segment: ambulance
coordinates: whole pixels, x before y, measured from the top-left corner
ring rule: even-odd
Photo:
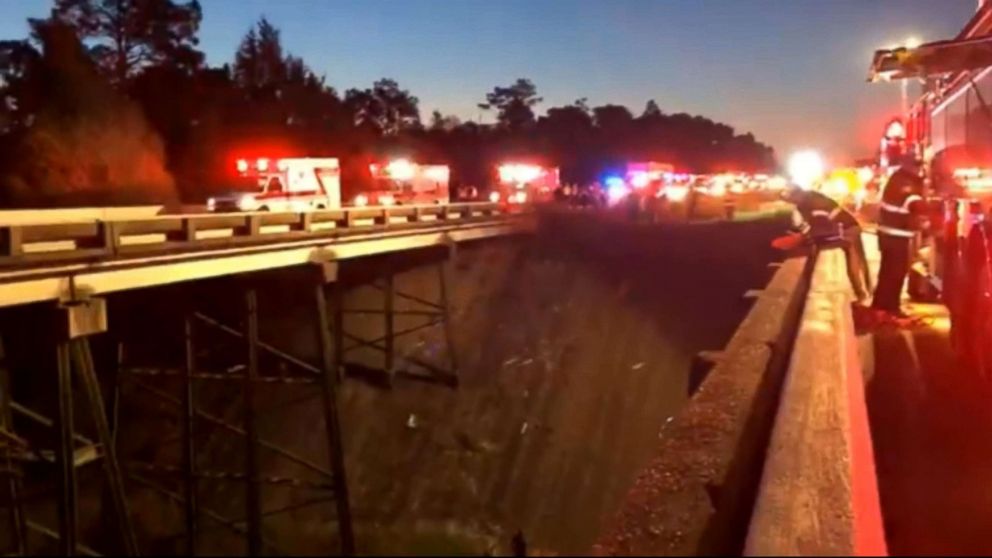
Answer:
[[[260,158],[252,160],[240,159],[236,162],[238,186],[229,194],[207,199],[207,210],[211,212],[245,212],[268,211],[281,212],[290,211],[297,212],[337,208],[341,207],[340,165],[337,158]]]
[[[369,165],[373,189],[357,194],[352,201],[353,205],[360,207],[367,206],[381,206],[431,204],[446,204],[450,202],[449,187],[450,171],[447,165],[427,165],[415,163],[407,159],[397,159],[384,163],[374,163]]]
[[[521,204],[531,202],[551,201],[560,184],[559,171],[558,167],[546,167],[538,165],[514,162],[508,162],[497,166],[496,170],[498,187],[489,193],[489,201],[513,204]]]

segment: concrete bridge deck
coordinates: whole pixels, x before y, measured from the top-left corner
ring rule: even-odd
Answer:
[[[341,209],[294,213],[203,214],[98,220],[88,213],[78,215],[78,220],[35,223],[23,222],[26,217],[0,225],[0,307],[46,301],[56,301],[187,281],[402,251],[520,233],[533,229],[533,222],[521,208],[489,203],[469,203],[440,206],[414,206]]]

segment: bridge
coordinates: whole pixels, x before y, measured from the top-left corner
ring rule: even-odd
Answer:
[[[591,212],[524,210],[490,203],[444,206],[346,209],[297,214],[184,215],[89,219],[81,222],[0,224],[0,477],[6,521],[1,543],[14,552],[231,554],[391,552],[429,544],[406,532],[389,531],[385,522],[474,513],[520,526],[518,545],[603,554],[884,554],[893,542],[881,518],[896,517],[900,475],[876,475],[876,453],[892,446],[894,436],[868,420],[887,408],[866,398],[864,385],[875,372],[868,341],[854,330],[841,252],[827,250],[768,264],[761,249],[782,224],[738,223],[668,226],[623,224]],[[512,534],[472,527],[471,542],[503,549]],[[425,538],[469,536],[445,523]],[[678,334],[695,340],[668,348]]]
[[[395,338],[438,323],[448,324],[444,263],[461,243],[533,232],[534,220],[529,211],[498,204],[473,203],[448,205],[360,208],[294,213],[209,214],[79,220],[57,216],[48,223],[23,222],[23,216],[0,228],[0,303],[7,324],[16,321],[29,341],[6,329],[0,408],[9,522],[5,538],[19,553],[38,548],[33,535],[56,541],[60,554],[97,553],[78,539],[88,520],[80,516],[82,466],[102,460],[114,532],[119,535],[118,551],[136,555],[139,550],[124,486],[125,476],[148,485],[185,506],[187,551],[195,553],[199,517],[208,517],[245,536],[250,554],[271,550],[262,533],[263,509],[263,484],[309,487],[334,503],[340,549],[345,555],[355,552],[335,395],[347,350],[370,347],[384,353],[383,374],[388,377],[393,369]],[[108,364],[93,354],[90,339],[108,331],[108,323],[117,321],[183,356],[176,370],[156,370],[126,365],[119,359],[109,365],[117,383],[123,375],[181,377],[184,386],[176,397],[144,384],[138,384],[182,408],[182,458],[172,465],[144,463],[144,470],[176,472],[183,480],[181,490],[173,491],[123,468],[114,448],[118,427],[104,410],[116,409],[119,383],[114,384],[114,401],[106,402],[97,368]],[[131,305],[119,315],[109,312],[106,296],[126,291],[161,288],[215,279],[250,277],[278,270],[293,270],[281,287],[313,293],[314,321],[323,355],[316,366],[260,340],[256,280],[227,282],[209,295],[215,301],[234,290],[239,309],[230,325],[200,311],[206,305],[194,295],[168,299],[182,309],[180,321],[157,321],[153,303]],[[263,395],[256,390],[275,385],[312,385],[321,396],[328,464],[318,465],[260,437],[254,420]],[[195,423],[204,420],[245,438],[245,460],[242,472],[201,471],[197,466]],[[339,274],[345,262],[377,257],[380,268],[368,281],[383,281],[384,306],[374,310],[344,310],[340,301]],[[394,289],[391,254],[426,253],[439,265],[440,301],[426,301]],[[241,479],[246,488],[245,518],[238,523],[198,507],[196,484],[205,478]],[[56,471],[55,527],[31,519],[32,502],[25,492],[21,463],[33,460],[51,463]],[[245,417],[238,425],[202,410],[206,394],[193,392],[197,380],[237,382],[233,395],[242,397]],[[213,374],[203,371],[195,347],[202,327],[238,340],[237,363]],[[53,373],[42,382],[53,386],[54,402],[42,400],[41,407],[54,409],[53,418],[12,398],[26,366]],[[319,476],[321,481],[261,477],[259,450],[271,452]],[[384,318],[384,333],[372,341],[349,335],[343,328],[344,312],[381,314]],[[14,423],[24,418],[55,431],[57,443],[45,450],[14,432]],[[422,366],[432,377],[450,385],[458,382],[453,355],[446,371],[424,362]],[[403,313],[427,317],[429,322],[405,331],[396,331],[394,318]],[[87,427],[97,435],[90,440],[75,428],[77,398],[89,412]],[[294,374],[266,377],[259,368],[269,358],[294,369]],[[393,309],[398,295],[419,303],[424,308],[416,312]],[[34,347],[32,356],[11,356],[26,344]],[[178,347],[171,338],[185,339]]]

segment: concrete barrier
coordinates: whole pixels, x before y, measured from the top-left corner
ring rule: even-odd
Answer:
[[[766,288],[756,298],[752,308],[722,352],[720,358],[684,410],[661,431],[658,457],[638,476],[621,509],[592,551],[600,555],[645,555],[738,554],[742,552],[781,385],[807,289],[811,268],[806,257],[784,261]]]
[[[864,394],[864,385],[850,308],[853,298],[845,271],[843,254],[839,249],[819,253],[786,377],[745,550],[747,555],[882,555],[886,553],[872,446]]]
[[[144,219],[156,216],[162,212],[164,206],[158,205],[143,206],[76,208],[58,209],[32,209],[4,210],[0,211],[0,226],[26,225],[37,224],[51,224]]]

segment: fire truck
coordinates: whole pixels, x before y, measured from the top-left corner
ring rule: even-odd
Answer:
[[[396,159],[385,163],[374,163],[369,166],[372,182],[372,189],[358,194],[353,201],[354,206],[384,205],[445,204],[449,203],[449,168],[445,165],[421,165],[405,159]]]
[[[988,104],[992,99],[992,5],[984,3],[957,38],[910,47],[876,50],[870,69],[869,81],[916,80],[922,83],[923,93],[905,116],[906,149],[918,155],[923,162],[928,186],[929,227],[922,237],[925,258],[916,269],[916,278],[923,277],[949,308],[951,319],[951,339],[956,351],[987,378],[992,374],[992,223],[989,219],[989,210],[992,205],[992,109]]]
[[[680,202],[686,199],[692,188],[694,177],[687,174],[676,174],[673,164],[654,162],[632,162],[627,164],[625,181],[630,186],[632,195],[639,198],[663,197],[670,201]]]
[[[489,198],[492,203],[501,201],[512,204],[520,204],[530,202],[550,201],[559,187],[559,169],[555,167],[545,167],[539,165],[510,162],[499,165],[496,169],[498,188],[490,192]]]
[[[259,158],[254,160],[240,159],[235,162],[238,178],[234,191],[228,194],[209,198],[207,202],[207,210],[211,212],[296,211],[337,208],[341,207],[340,170],[338,158]]]

